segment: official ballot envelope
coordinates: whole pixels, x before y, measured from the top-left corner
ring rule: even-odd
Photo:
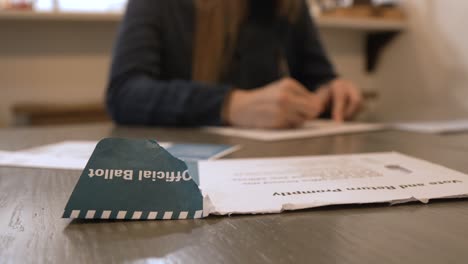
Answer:
[[[63,217],[68,218],[95,219],[147,220],[164,219],[186,219],[201,218],[203,214],[203,198],[197,184],[190,175],[186,163],[174,157],[154,140],[120,139],[105,139],[99,142],[76,185],[66,206]]]
[[[99,143],[81,176],[63,213],[66,218],[139,220],[172,219],[191,219],[205,217],[209,215],[278,213],[288,210],[294,210],[332,205],[350,204],[389,203],[393,204],[414,201],[426,203],[431,199],[448,198],[460,198],[468,196],[468,175],[438,165],[397,153],[381,153],[346,155],[205,161],[186,163],[174,157],[153,140],[117,139],[105,139]]]

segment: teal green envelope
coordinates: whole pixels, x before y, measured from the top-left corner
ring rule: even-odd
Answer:
[[[191,219],[203,218],[203,196],[195,180],[191,176],[187,164],[173,156],[153,140],[110,138],[112,139],[104,139],[98,143],[79,180],[73,191],[65,209],[63,218],[94,219],[150,220]]]

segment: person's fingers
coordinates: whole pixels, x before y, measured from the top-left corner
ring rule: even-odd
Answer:
[[[316,115],[317,109],[313,107],[307,101],[302,98],[292,94],[289,94],[284,100],[282,105],[281,105],[279,110],[284,117],[292,123],[302,123],[311,116]]]
[[[353,115],[357,113],[361,105],[362,101],[362,96],[360,92],[357,88],[350,84],[347,88],[347,94],[348,100],[347,98],[348,105],[347,103],[345,114],[345,118],[348,119],[352,117]]]
[[[323,110],[323,106],[321,101],[318,97],[311,93],[310,93],[305,96],[294,96],[292,97],[291,108],[296,112],[300,114],[305,118],[309,120],[315,119],[316,118],[321,114]]]
[[[322,113],[326,103],[330,95],[328,91],[324,91],[320,93],[320,97],[316,94],[311,92],[299,82],[291,78],[285,78],[281,80],[281,85],[286,89],[282,92],[286,91],[288,95],[289,105],[293,107],[296,111],[302,114],[305,118],[310,120],[318,117]]]
[[[305,94],[301,94],[294,92],[292,86],[291,86],[286,89],[282,89],[277,95],[277,102],[280,108],[289,113],[299,113],[307,119],[314,119],[319,115],[322,110],[322,106],[320,100],[310,92],[306,92]]]
[[[288,127],[293,128],[299,127],[303,125],[306,120],[304,116],[296,112],[288,115],[287,118]]]
[[[278,111],[274,116],[272,120],[267,124],[267,128],[277,129],[281,129],[292,128],[300,126],[304,123],[305,119],[305,118],[298,113],[294,111],[291,109],[285,109]]]
[[[299,96],[306,96],[310,91],[303,85],[299,82],[291,78],[286,78],[282,79],[282,85],[295,94]]]
[[[334,88],[336,89],[332,89],[333,106],[332,113],[332,117],[336,122],[340,122],[344,121],[344,114],[346,99],[346,97],[342,89]]]
[[[327,86],[326,86],[317,90],[317,92],[315,93],[321,101],[321,102],[324,107],[329,103],[331,96],[331,88]]]

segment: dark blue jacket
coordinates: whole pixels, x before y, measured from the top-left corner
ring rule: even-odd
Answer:
[[[300,82],[312,91],[322,84],[335,78],[336,74],[323,49],[315,26],[304,1],[299,19],[292,25],[285,19],[259,14],[265,9],[255,5],[251,7],[251,15],[241,27],[237,44],[231,63],[220,84],[212,85],[191,81],[192,67],[192,49],[194,33],[194,0],[130,0],[125,17],[121,25],[113,56],[113,61],[107,93],[107,105],[112,118],[119,124],[136,125],[185,126],[221,125],[221,109],[225,97],[231,88],[253,89],[267,84],[281,78],[278,56],[282,55],[287,61],[290,76]],[[269,1],[252,0],[252,3],[268,4]]]

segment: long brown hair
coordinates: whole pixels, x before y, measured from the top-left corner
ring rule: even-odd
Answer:
[[[257,1],[255,0],[194,0],[195,4],[195,29],[193,53],[192,76],[192,80],[211,83],[216,83],[219,79],[230,60],[234,48],[236,44],[237,37],[240,26],[247,16],[249,1]],[[277,15],[288,18],[292,24],[297,17],[300,9],[301,0],[277,0]]]

